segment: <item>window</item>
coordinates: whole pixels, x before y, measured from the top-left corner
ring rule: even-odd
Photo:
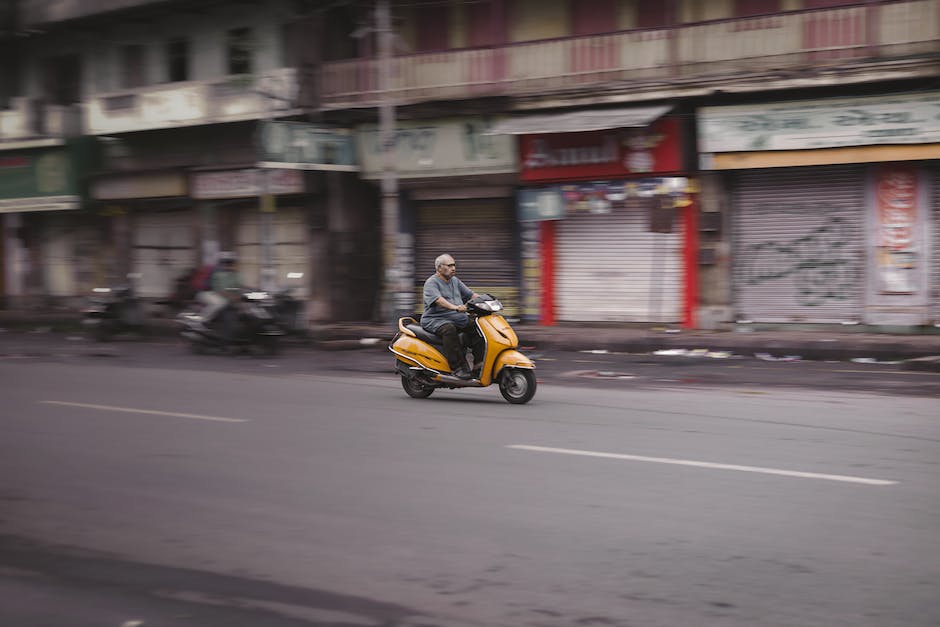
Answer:
[[[436,51],[445,50],[450,47],[449,35],[450,31],[450,12],[447,4],[434,4],[422,5],[417,8],[417,51]]]
[[[638,7],[637,18],[637,27],[642,28],[658,28],[672,26],[675,24],[674,0],[661,0],[656,2],[648,1],[640,2]]]
[[[43,94],[46,101],[51,104],[62,105],[70,105],[81,101],[81,64],[79,55],[64,55],[45,59],[43,63]]]
[[[735,0],[735,17],[747,17],[779,13],[781,10],[781,4],[780,0]]]
[[[804,8],[808,9],[836,7],[842,6],[864,4],[863,0],[805,0]]]
[[[228,30],[228,42],[227,51],[228,67],[228,75],[248,74],[252,73],[252,62],[253,40],[252,29],[245,27]]]
[[[614,0],[580,0],[571,4],[572,35],[589,35],[614,31],[618,29],[618,6]]]
[[[176,38],[168,41],[166,45],[167,78],[169,82],[180,82],[189,80],[189,41],[183,38]]]
[[[120,56],[120,88],[132,88],[141,86],[145,84],[144,49],[144,45],[134,44],[129,44],[121,47]]]
[[[502,3],[497,0],[492,0],[488,2],[471,2],[465,5],[468,35],[468,46],[473,47],[478,47],[504,44],[506,40],[506,29],[504,8]]]

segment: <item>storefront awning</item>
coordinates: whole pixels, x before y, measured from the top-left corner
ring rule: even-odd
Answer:
[[[581,110],[567,113],[523,116],[508,119],[497,123],[487,131],[485,135],[519,135],[594,131],[615,128],[632,128],[645,127],[672,109],[671,105],[659,105],[659,106],[598,110]]]

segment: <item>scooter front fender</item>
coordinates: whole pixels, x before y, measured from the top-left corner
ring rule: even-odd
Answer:
[[[492,380],[496,381],[503,368],[510,367],[533,369],[535,368],[534,362],[520,352],[514,349],[508,349],[499,354],[496,359],[492,371]]]

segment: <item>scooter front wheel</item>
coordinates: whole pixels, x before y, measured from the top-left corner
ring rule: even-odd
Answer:
[[[411,377],[402,375],[401,378],[402,387],[409,396],[413,398],[427,398],[433,393],[434,387],[424,384],[415,377]]]
[[[530,369],[505,368],[500,375],[499,382],[499,388],[501,393],[505,400],[512,404],[524,404],[531,400],[534,396],[536,391],[537,383],[534,371]]]

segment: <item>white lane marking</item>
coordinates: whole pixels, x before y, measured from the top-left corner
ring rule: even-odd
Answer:
[[[771,468],[716,463],[688,460],[609,453],[581,450],[546,447],[530,445],[507,445],[507,448],[532,451],[636,461],[688,466],[713,469],[729,470],[813,479],[817,479],[882,486],[898,484],[897,481],[885,480],[851,476],[815,473]]]
[[[68,406],[119,412],[144,414],[185,418],[221,422],[237,423],[248,422],[248,419],[242,419],[212,416],[151,410],[101,405],[58,401],[46,400],[38,402],[45,404]]]

